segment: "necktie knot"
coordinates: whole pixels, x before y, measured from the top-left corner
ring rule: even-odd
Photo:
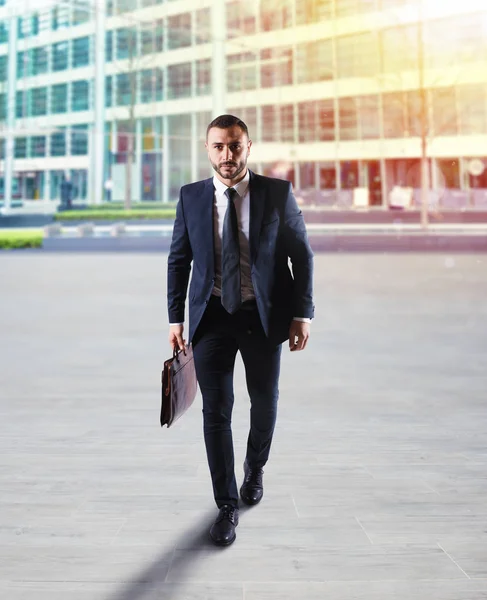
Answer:
[[[225,194],[229,201],[233,201],[235,198],[237,194],[237,191],[234,189],[236,188],[227,188],[227,190],[225,190]]]

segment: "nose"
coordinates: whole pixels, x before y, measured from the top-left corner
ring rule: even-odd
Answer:
[[[227,146],[224,151],[223,153],[223,157],[225,161],[227,161],[231,160],[232,156],[232,153],[229,147]]]

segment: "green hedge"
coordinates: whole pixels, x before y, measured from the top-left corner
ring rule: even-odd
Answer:
[[[165,210],[169,208],[174,209],[177,203],[173,202],[164,203],[160,202],[138,202],[133,204],[130,210],[145,210],[149,211],[158,210]],[[87,204],[85,210],[98,211],[125,210],[124,203],[117,201],[112,202],[106,202],[98,205],[92,204]]]
[[[43,239],[43,234],[39,231],[27,231],[29,232],[21,231],[22,232],[4,230],[0,232],[0,249],[5,250],[27,248],[37,248],[42,247]]]
[[[174,219],[176,214],[176,208],[156,209],[135,209],[129,210],[117,209],[113,210],[96,208],[96,210],[87,209],[81,210],[67,210],[55,214],[53,218],[57,221],[88,220],[114,220],[119,221],[123,220],[138,219],[156,220],[167,219]]]

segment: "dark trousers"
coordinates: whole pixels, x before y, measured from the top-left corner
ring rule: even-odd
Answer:
[[[236,354],[240,351],[245,368],[247,387],[251,401],[250,420],[250,431],[248,437],[246,459],[251,468],[262,468],[268,459],[276,420],[281,349],[281,345],[272,345],[265,336],[255,304],[249,303],[232,316],[226,312],[218,297],[212,297],[193,340],[193,350],[197,377],[203,399],[204,438],[216,505],[220,507],[225,504],[238,506],[238,495],[234,464],[234,452],[231,425],[234,398],[233,379]]]

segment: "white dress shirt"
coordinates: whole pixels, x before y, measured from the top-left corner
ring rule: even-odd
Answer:
[[[249,190],[250,174],[248,169],[245,177],[233,186],[237,193],[234,200],[237,215],[239,236],[241,279],[241,293],[242,301],[247,301],[255,298],[251,275],[249,237],[250,209],[250,194]],[[221,296],[221,262],[223,225],[228,203],[225,191],[229,188],[215,176],[213,177],[214,193],[213,218],[214,228],[215,279],[212,295]],[[295,316],[293,320],[311,323],[311,319]],[[170,325],[180,325],[183,323],[174,323]]]

